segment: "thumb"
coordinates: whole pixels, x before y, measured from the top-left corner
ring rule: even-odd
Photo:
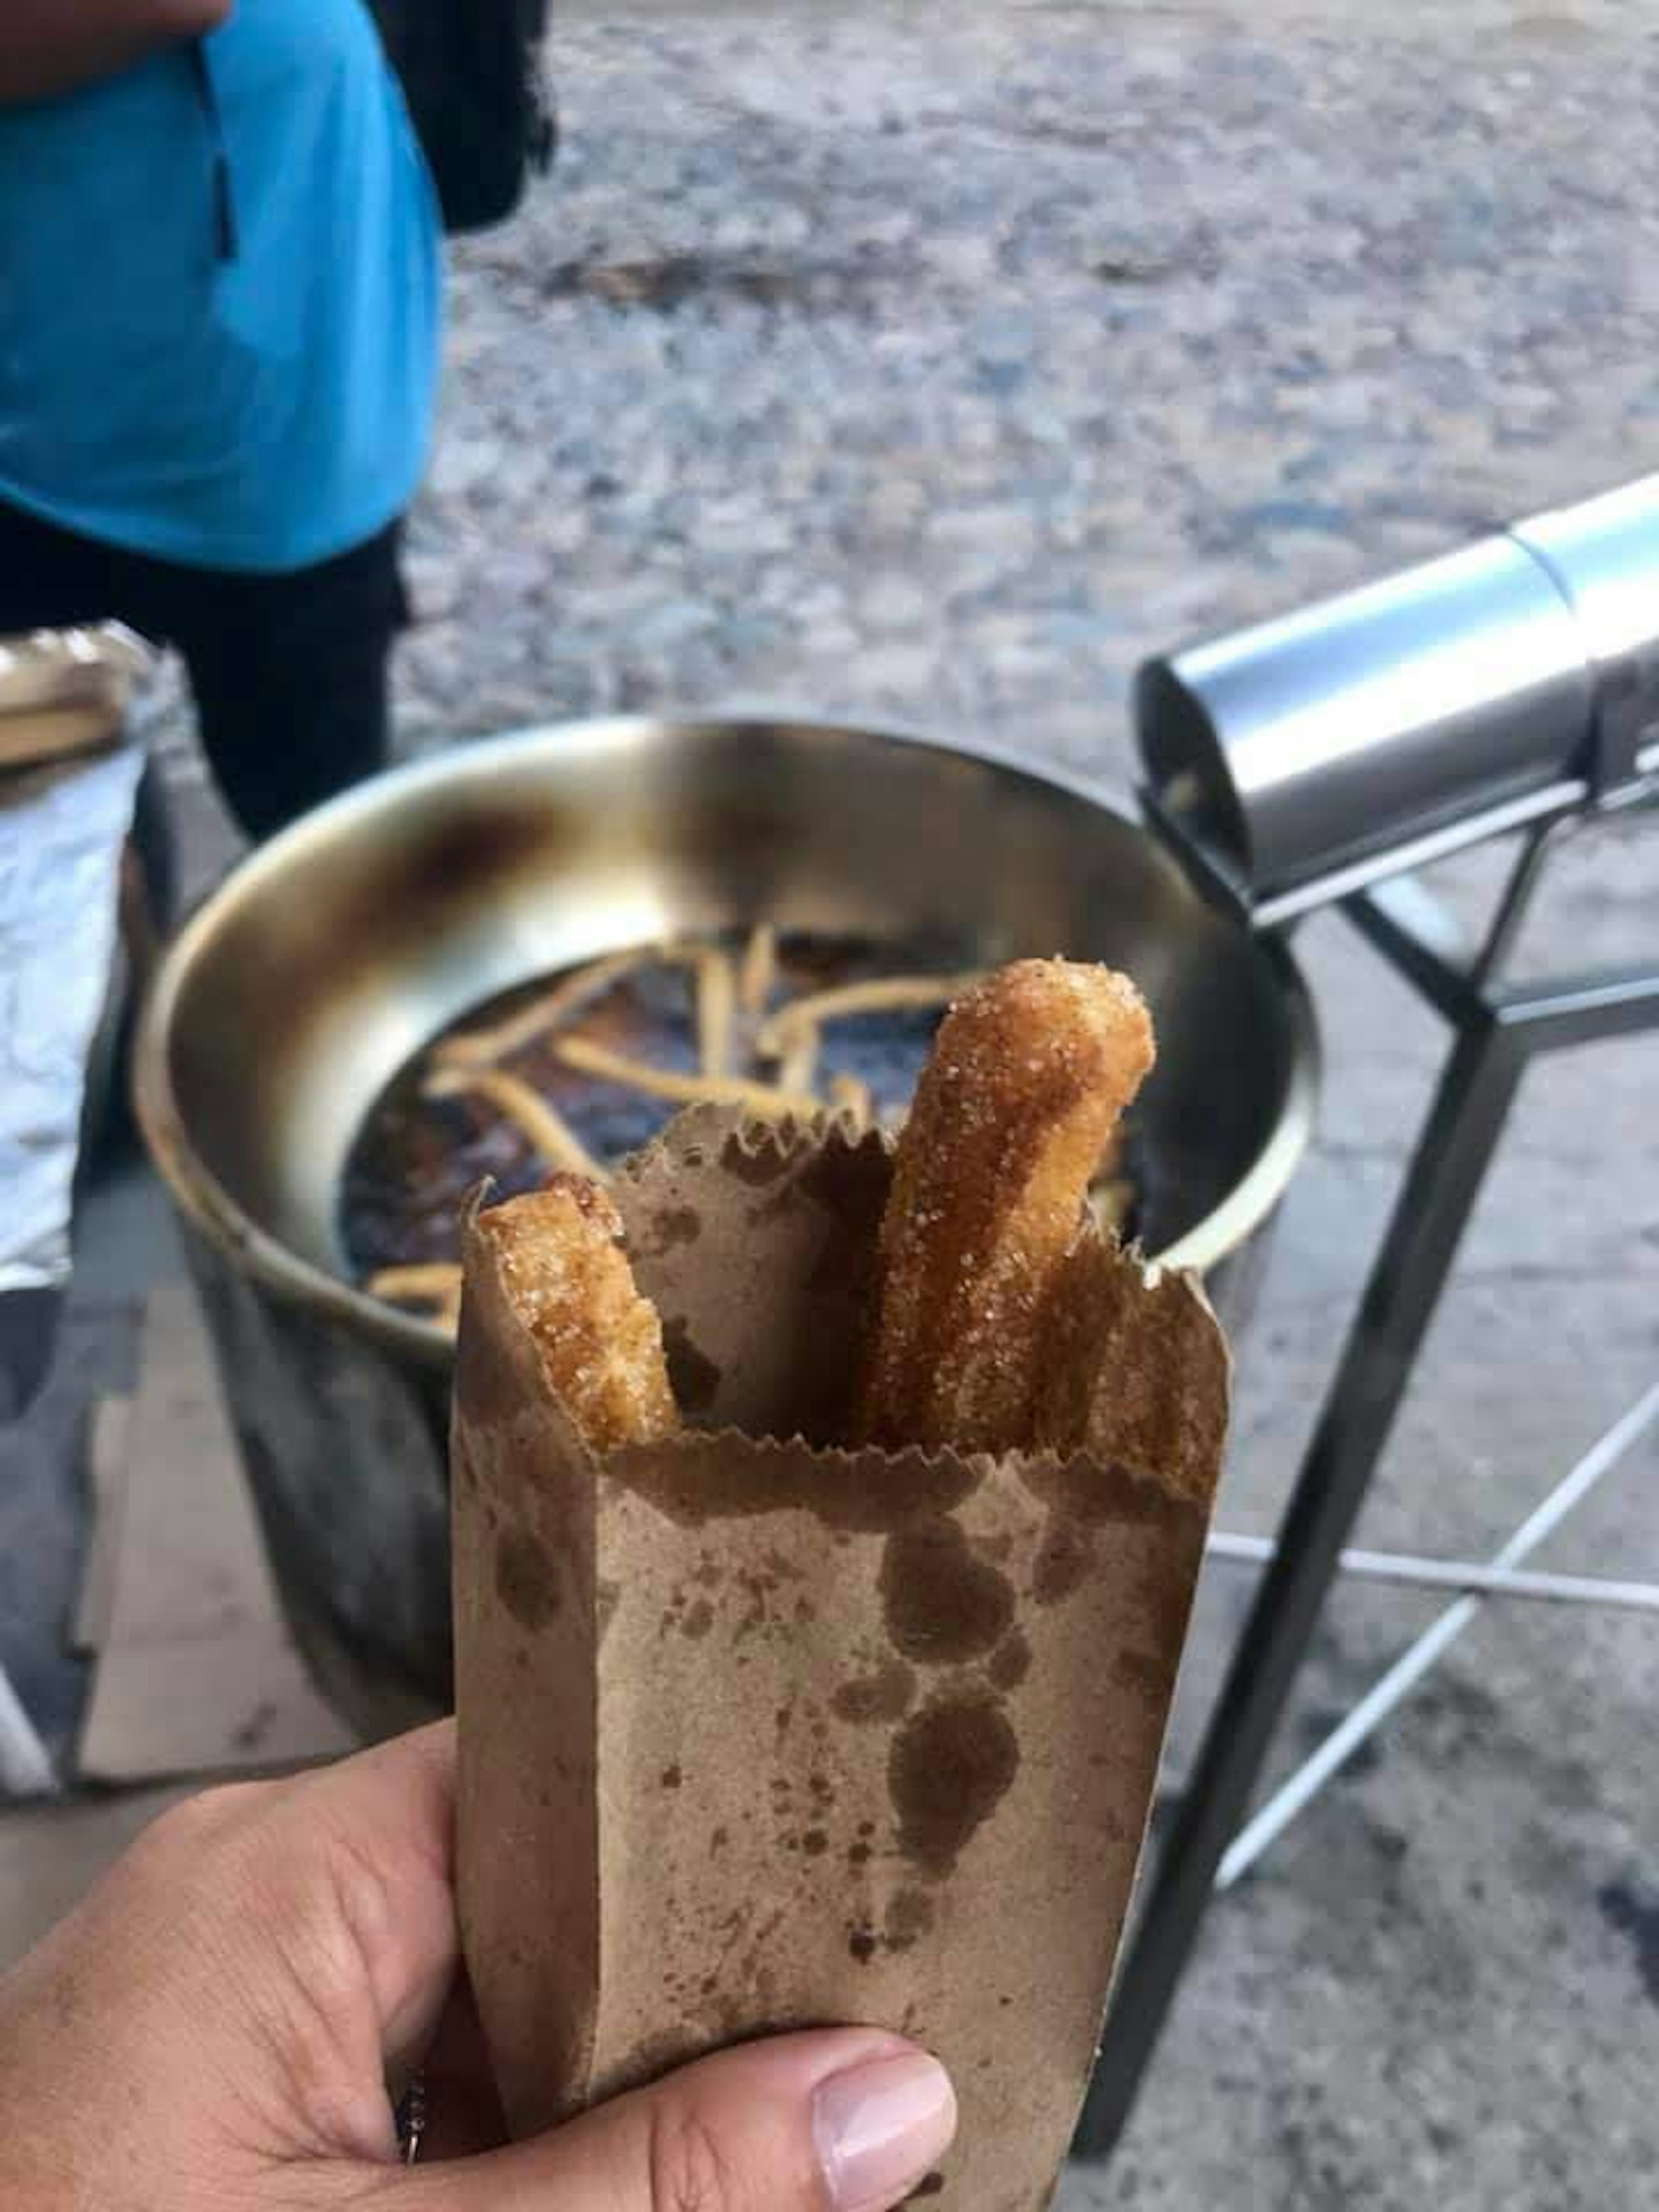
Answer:
[[[789,2035],[738,2047],[696,2063],[646,2089],[619,2098],[546,2135],[483,2156],[409,2171],[386,2191],[389,2212],[885,2212],[921,2184],[948,2146],[956,2129],[956,2100],[943,2067],[914,2045],[878,2030],[847,2029]]]

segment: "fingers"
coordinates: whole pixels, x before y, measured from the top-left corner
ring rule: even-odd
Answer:
[[[149,1937],[148,1994],[167,1998],[167,2016],[155,2033],[185,2042],[197,2029],[207,2035],[222,2085],[242,2083],[236,2100],[259,2122],[258,2141],[320,2155],[386,2156],[392,2142],[383,2080],[425,2048],[453,1978],[458,1945],[453,1891],[453,1729],[446,1723],[289,1780],[211,1791],[164,1816],[118,1871],[106,1915],[111,1930],[94,1948],[118,1950]]]
[[[453,1890],[454,1729],[446,1720],[301,1778],[289,1785],[272,1814],[270,1845],[273,1861],[285,1853],[295,1891],[325,1875],[321,1893],[338,1911],[344,1935],[360,1960],[386,2060],[394,2069],[429,2039],[453,1979],[457,1951]]]
[[[319,1822],[331,1834],[345,1837],[380,1863],[396,1869],[403,1865],[448,1884],[452,1869],[455,1778],[455,1741],[453,1719],[446,1719],[299,1776],[282,1786],[282,1797],[296,1826]]]
[[[386,2055],[420,2045],[435,2021],[453,1972],[457,1945],[450,1871],[453,1732],[446,1726],[300,1778],[216,1790],[176,1808],[151,1826],[70,1919],[11,1975],[0,1998],[0,2160],[26,2112],[33,2127],[60,2125],[122,2180],[120,2189],[88,2186],[85,2201],[115,2207],[164,2203],[181,2172],[227,2172],[224,2202],[234,2196],[225,2160],[389,2160],[394,2145],[383,2081]]]
[[[726,2051],[596,2110],[553,2133],[484,2156],[386,2178],[383,2192],[388,2212],[886,2212],[924,2179],[946,2149],[956,2128],[956,2101],[939,2062],[896,2038],[875,2030],[846,2029],[782,2037]]]

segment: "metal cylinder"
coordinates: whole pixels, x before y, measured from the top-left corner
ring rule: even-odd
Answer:
[[[1659,477],[1654,477],[1293,614],[1147,662],[1136,680],[1136,719],[1152,811],[1267,919],[1285,916],[1464,843],[1566,807],[1642,768],[1644,738],[1659,713]]]
[[[1643,478],[1590,501],[1540,514],[1516,526],[1511,534],[1546,567],[1572,607],[1594,675],[1597,703],[1594,777],[1600,793],[1616,797],[1623,787],[1659,777],[1659,476]]]

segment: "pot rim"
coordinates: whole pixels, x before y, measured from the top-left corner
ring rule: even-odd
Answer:
[[[179,1000],[196,963],[220,931],[271,876],[287,870],[311,848],[331,844],[341,825],[379,811],[389,795],[442,784],[469,765],[483,772],[535,744],[551,754],[575,740],[719,730],[793,729],[896,743],[1004,770],[1132,823],[1101,785],[980,740],[948,742],[911,728],[866,726],[790,714],[749,714],[603,716],[527,726],[455,744],[367,780],[304,816],[239,863],[204,897],[167,947],[145,993],[136,1036],[132,1083],[135,1113],[151,1160],[183,1214],[222,1254],[280,1298],[298,1304],[403,1358],[441,1371],[453,1364],[454,1341],[436,1324],[393,1308],[302,1256],[262,1228],[234,1200],[196,1151],[171,1081],[169,1045]],[[1309,988],[1287,945],[1277,936],[1257,935],[1255,944],[1279,984],[1290,1031],[1290,1070],[1278,1121],[1256,1160],[1221,1203],[1176,1243],[1150,1258],[1159,1267],[1206,1271],[1245,1243],[1275,1210],[1311,1137],[1321,1072],[1321,1047]],[[1135,823],[1178,867],[1180,864],[1152,828]],[[1194,895],[1216,904],[1216,896],[1188,878]],[[1249,929],[1243,909],[1224,907],[1238,927]]]

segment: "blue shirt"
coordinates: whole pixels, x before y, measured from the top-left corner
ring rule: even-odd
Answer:
[[[273,572],[310,564],[361,543],[401,511],[420,477],[428,439],[441,331],[441,242],[435,198],[395,81],[362,0],[237,0],[232,15],[201,46],[211,98],[190,46],[170,46],[116,76],[57,100],[0,109],[0,495],[64,526],[129,549],[206,567]],[[215,105],[227,167],[234,240],[222,240],[214,206]]]

